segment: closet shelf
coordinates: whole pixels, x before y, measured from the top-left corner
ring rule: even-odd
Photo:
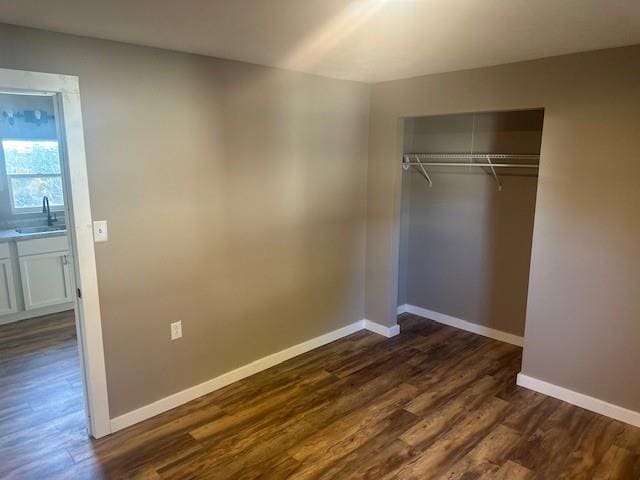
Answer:
[[[474,167],[489,168],[496,182],[499,191],[502,191],[503,186],[496,172],[495,168],[514,168],[539,169],[539,155],[527,154],[509,154],[487,153],[483,154],[475,153],[404,153],[402,163],[403,168],[407,170],[411,167],[417,167],[427,181],[430,188],[433,184],[432,180],[425,168],[426,167]],[[508,161],[515,160],[538,161],[535,163],[513,163]],[[463,162],[455,160],[484,160],[484,163]],[[448,160],[446,161],[433,161],[435,160]],[[495,160],[499,160],[496,164]]]

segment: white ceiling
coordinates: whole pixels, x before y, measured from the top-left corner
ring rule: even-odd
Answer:
[[[17,0],[0,2],[0,22],[22,25],[57,31],[239,60],[340,78],[374,82],[440,72],[492,65],[575,52],[640,43],[640,0],[54,0]]]

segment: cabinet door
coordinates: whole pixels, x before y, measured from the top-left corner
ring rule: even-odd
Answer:
[[[17,311],[16,302],[15,287],[12,267],[10,258],[0,260],[0,315],[5,314],[13,313]]]
[[[67,252],[54,252],[20,257],[20,267],[25,306],[27,310],[65,303],[72,301],[70,286],[69,269]]]

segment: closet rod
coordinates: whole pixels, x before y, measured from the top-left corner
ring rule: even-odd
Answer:
[[[523,154],[457,154],[415,153],[408,153],[403,155],[402,163],[403,169],[407,170],[411,167],[418,167],[431,188],[434,183],[425,168],[429,166],[436,167],[474,167],[489,168],[496,182],[499,192],[504,188],[495,168],[514,168],[539,169],[539,163],[509,163],[503,161],[511,159],[539,160],[539,155]],[[423,161],[423,159],[474,160],[484,160],[486,163],[461,162],[449,161],[445,162]],[[501,163],[495,163],[491,160],[503,160]]]
[[[498,159],[499,158],[507,159],[510,158],[515,158],[538,159],[540,155],[536,154],[515,154],[493,153],[417,153],[405,153],[404,156],[416,156],[428,158],[476,158],[480,159],[489,157]]]
[[[450,153],[407,153],[403,155],[403,164],[405,167],[414,166],[429,166],[478,167],[520,168],[539,168],[539,163],[509,163],[503,161],[512,159],[531,160],[539,160],[540,155],[528,154],[494,154],[490,153],[484,154],[458,153],[454,154]],[[423,161],[423,159],[474,160],[485,160],[487,163],[447,162],[443,162]],[[495,163],[491,160],[503,160],[501,163]]]
[[[441,166],[445,167],[449,166],[458,167],[482,167],[487,168],[492,166],[502,168],[539,168],[539,164],[524,164],[502,163],[483,164],[479,163],[446,162],[417,162],[405,161],[402,165],[413,166]]]

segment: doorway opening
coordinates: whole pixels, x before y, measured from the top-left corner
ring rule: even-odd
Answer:
[[[544,109],[531,110],[488,112],[404,118],[403,169],[399,253],[398,302],[399,311],[404,311],[521,346],[524,334],[531,251]]]
[[[110,433],[110,429],[95,260],[77,77],[0,69],[0,381],[4,387],[0,409],[0,427],[3,432],[19,431],[27,426],[35,431],[54,428],[62,434],[88,434],[97,438]]]
[[[11,411],[12,415],[1,415],[1,431],[11,434],[27,425],[34,429],[39,424],[56,424],[63,434],[73,434],[86,427],[83,387],[75,323],[72,249],[68,238],[63,165],[55,119],[54,97],[13,93],[0,93],[0,250],[0,359],[3,390],[2,409]]]

